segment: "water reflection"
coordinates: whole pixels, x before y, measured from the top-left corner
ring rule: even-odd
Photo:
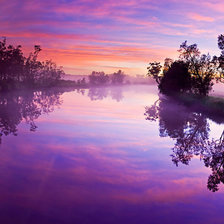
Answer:
[[[210,128],[208,118],[217,123],[223,123],[224,119],[219,116],[212,115],[204,113],[192,109],[173,99],[160,97],[151,107],[146,107],[145,114],[147,120],[154,121],[159,120],[159,128],[160,136],[164,137],[168,136],[176,141],[171,153],[172,160],[177,167],[180,162],[188,166],[191,159],[196,156],[203,160],[205,166],[211,168],[212,174],[209,176],[207,185],[208,189],[214,192],[218,190],[218,186],[220,183],[224,183],[224,132],[219,134],[221,135],[219,139],[210,139],[209,136]]]
[[[30,91],[22,92],[16,92],[8,94],[2,94],[0,97],[0,144],[2,140],[2,136],[6,136],[11,134],[16,136],[18,132],[18,125],[24,120],[29,125],[30,131],[35,131],[37,128],[35,121],[40,115],[44,113],[44,114],[53,112],[55,107],[61,105],[62,101],[60,98],[62,92],[57,90],[46,90],[44,91],[38,91],[34,92]]]
[[[117,103],[109,94],[109,99],[91,101],[87,94],[89,90],[85,89],[85,94],[73,92],[66,93],[58,97],[64,101],[58,110],[48,116],[41,116],[35,121],[38,126],[39,130],[34,133],[27,132],[27,124],[18,125],[19,136],[15,138],[11,136],[4,138],[0,153],[0,195],[1,199],[0,212],[0,223],[8,224],[15,223],[44,223],[84,223],[88,224],[121,223],[135,224],[140,223],[196,223],[222,223],[224,216],[221,211],[224,205],[224,193],[221,188],[216,194],[211,194],[205,187],[209,170],[201,166],[200,161],[195,159],[191,162],[191,166],[183,166],[177,169],[172,163],[169,156],[173,141],[169,138],[160,138],[157,133],[158,129],[157,121],[151,124],[144,120],[144,105],[151,104],[158,98],[156,86],[139,86],[136,91],[133,86],[121,87],[124,97],[121,103]],[[208,121],[212,133],[214,122]]]
[[[110,97],[114,100],[118,102],[120,102],[123,98],[123,89],[120,87],[92,87],[87,90],[85,89],[77,89],[76,92],[81,94],[82,95],[88,94],[87,95],[91,100],[92,101],[102,100],[107,98]]]

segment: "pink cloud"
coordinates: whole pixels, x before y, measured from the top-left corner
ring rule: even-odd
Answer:
[[[195,13],[192,13],[188,14],[188,17],[192,19],[193,20],[201,22],[214,22],[215,20],[215,19],[211,17],[205,16]]]
[[[25,48],[30,49],[35,44],[40,44],[45,51],[42,52],[43,59],[49,56],[59,64],[74,70],[98,69],[100,68],[109,70],[109,66],[126,68],[126,71],[138,72],[138,70],[131,67],[131,63],[141,63],[138,68],[143,72],[147,68],[143,68],[145,63],[151,60],[157,60],[162,61],[166,57],[172,57],[176,55],[176,50],[181,42],[188,38],[210,35],[210,39],[214,38],[212,34],[215,28],[211,27],[208,28],[208,22],[213,23],[215,18],[211,13],[208,17],[200,8],[206,9],[211,3],[199,1],[200,2],[184,1],[178,4],[175,0],[171,0],[167,2],[168,9],[165,8],[163,2],[141,0],[103,1],[81,0],[65,2],[49,1],[36,1],[31,2],[26,0],[21,3],[16,0],[10,1],[10,4],[2,0],[1,14],[0,19],[0,34],[6,36],[14,43],[22,44]],[[194,7],[194,12],[189,13],[188,9]],[[193,20],[201,23],[192,23]]]
[[[214,2],[206,1],[202,2],[202,5],[209,10],[213,10],[214,11],[223,13],[224,11],[224,5],[223,1],[219,0]]]

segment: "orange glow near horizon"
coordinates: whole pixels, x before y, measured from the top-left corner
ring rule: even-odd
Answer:
[[[36,44],[40,44],[43,50],[40,55],[41,60],[51,59],[56,62],[58,66],[63,66],[66,73],[84,75],[90,74],[92,70],[111,73],[119,69],[130,75],[134,75],[138,74],[145,75],[147,64],[151,61],[158,61],[163,62],[165,57],[176,58],[179,45],[187,39],[190,43],[197,43],[202,52],[214,54],[218,54],[217,43],[217,36],[223,32],[222,20],[221,20],[224,9],[223,4],[221,0],[215,2],[208,0],[204,1],[200,0],[196,2],[192,1],[185,1],[177,2],[172,0],[164,1],[145,0],[97,1],[89,0],[85,1],[81,0],[49,1],[31,1],[26,0],[22,2],[15,0],[9,2],[5,0],[1,0],[0,19],[0,30],[1,36],[7,37],[9,43],[22,45],[26,54],[32,50],[32,46]]]

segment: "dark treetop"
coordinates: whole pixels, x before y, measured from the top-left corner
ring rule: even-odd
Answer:
[[[39,45],[34,45],[34,52],[30,53],[28,57],[25,57],[22,51],[22,47],[19,45],[16,47],[6,44],[6,39],[3,39],[0,43],[0,91],[5,90],[19,89],[26,88],[32,88],[47,87],[56,85],[61,78],[64,73],[61,67],[57,67],[55,63],[50,60],[44,61],[45,62],[38,61],[37,57],[41,50]]]
[[[148,75],[154,78],[158,84],[158,87],[161,93],[168,95],[171,95],[179,93],[189,93],[203,96],[207,95],[212,88],[214,79],[216,81],[223,81],[224,75],[224,36],[220,35],[218,38],[218,46],[221,51],[220,57],[214,56],[212,57],[208,54],[201,54],[196,44],[188,45],[186,41],[181,44],[178,51],[180,54],[179,59],[174,61],[170,58],[166,58],[163,67],[159,62],[155,62],[149,63],[148,70]]]

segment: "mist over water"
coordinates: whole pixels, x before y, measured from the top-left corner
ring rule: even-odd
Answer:
[[[1,134],[0,157],[0,190],[1,194],[0,217],[0,223],[123,223],[222,223],[224,216],[222,210],[224,203],[224,190],[222,181],[223,159],[222,150],[217,153],[214,149],[206,148],[205,143],[211,143],[220,139],[224,128],[222,119],[209,118],[204,114],[193,111],[158,95],[157,87],[153,85],[131,85],[100,88],[83,89],[67,92],[60,91],[37,93],[26,93],[9,96],[3,96],[0,100],[0,126]],[[214,174],[218,174],[221,179],[215,192],[208,188],[209,177]],[[188,147],[181,151],[182,147],[187,143]],[[214,92],[220,94],[220,89]],[[175,163],[178,162],[178,168]]]

